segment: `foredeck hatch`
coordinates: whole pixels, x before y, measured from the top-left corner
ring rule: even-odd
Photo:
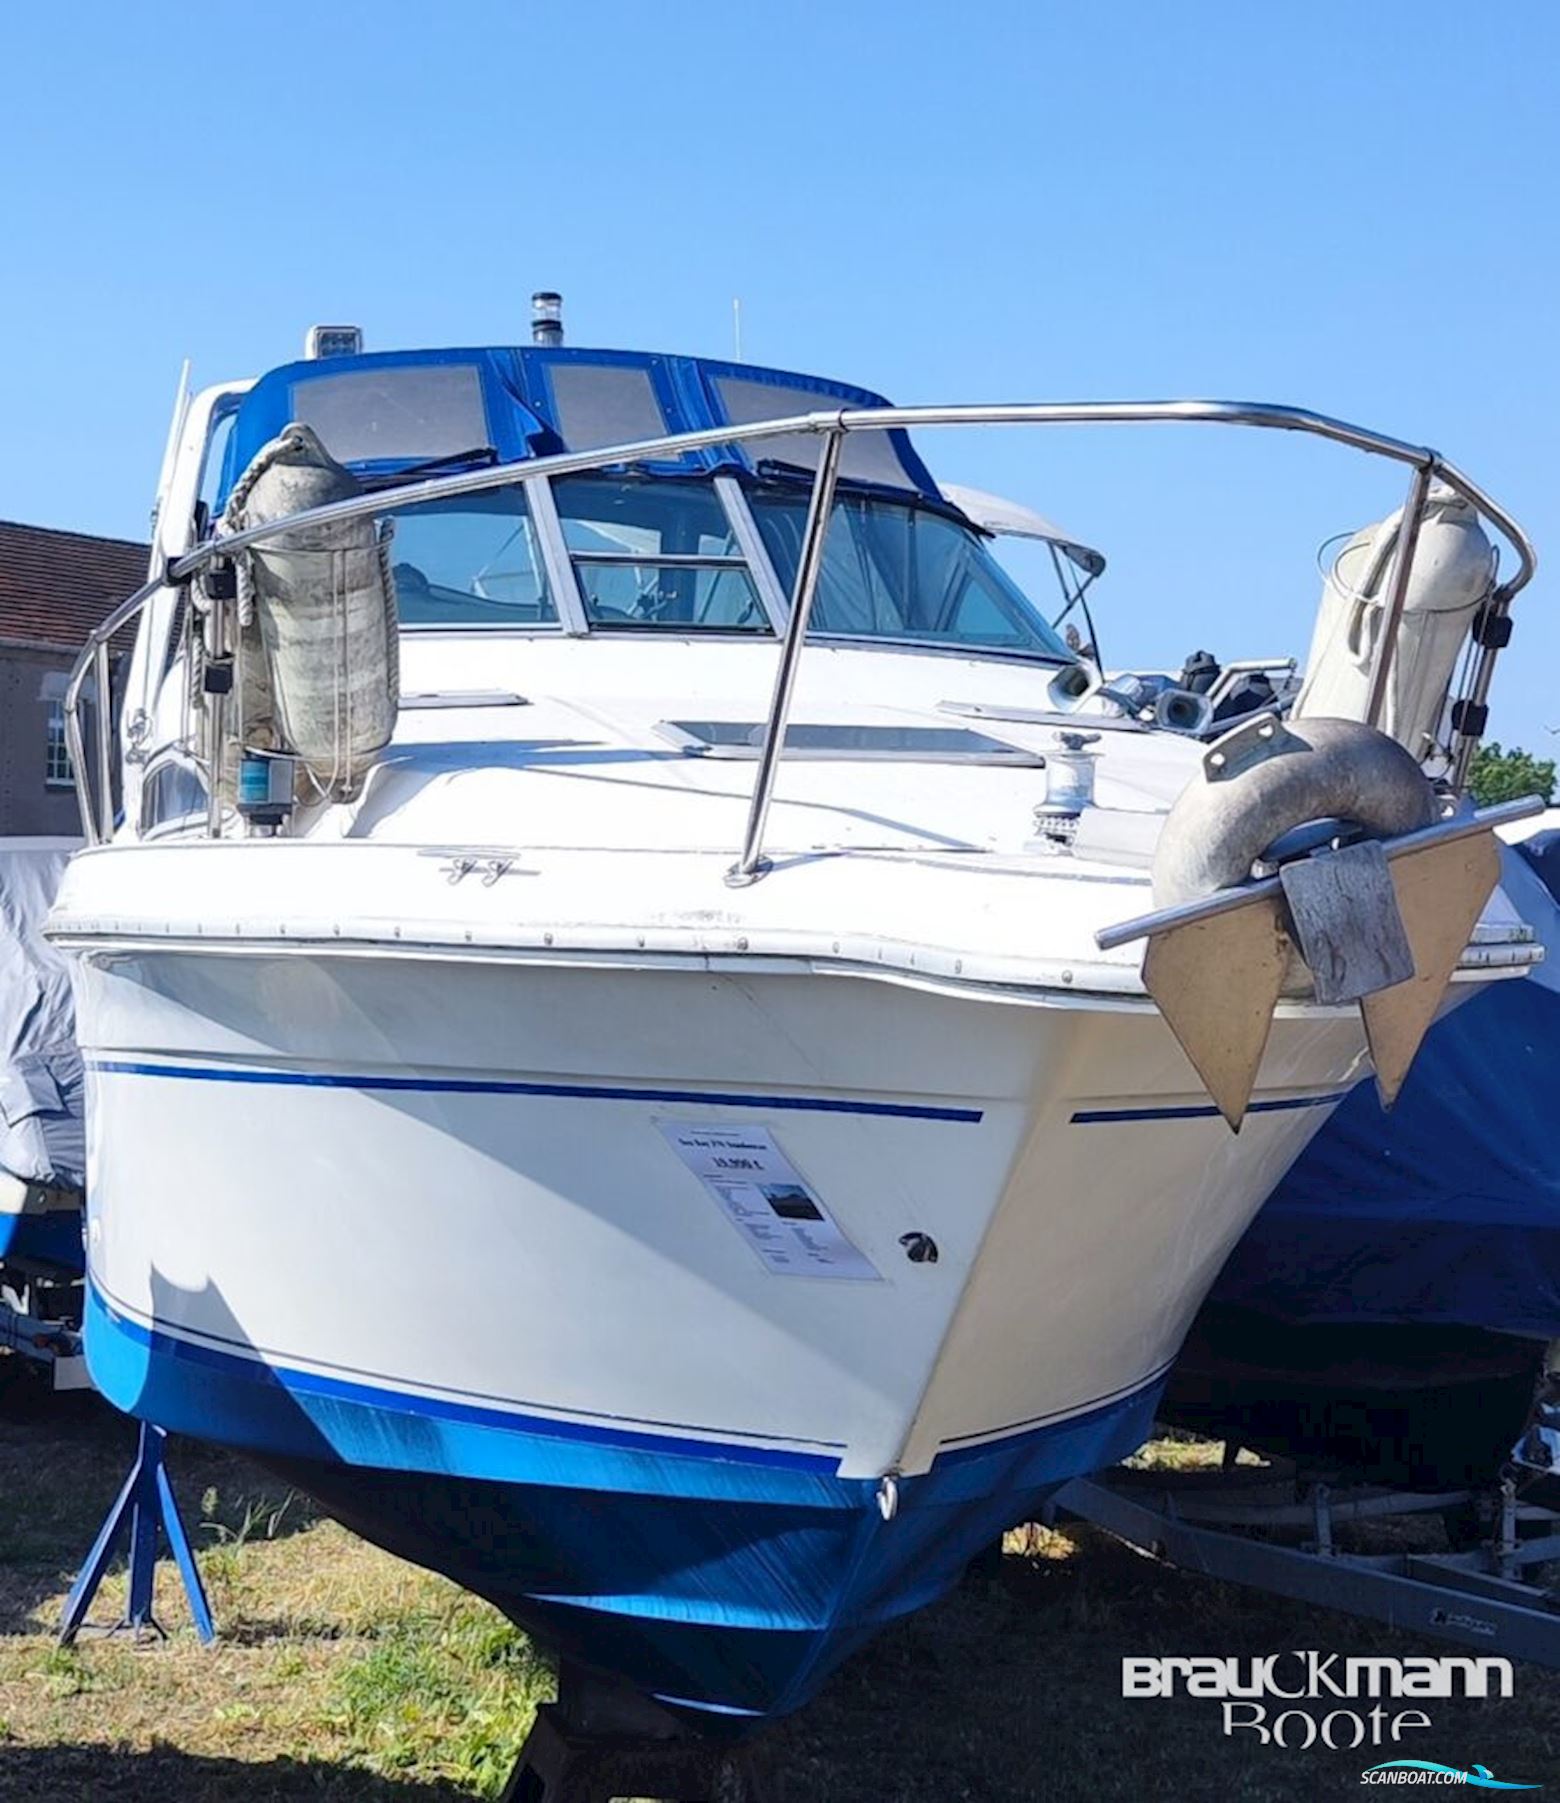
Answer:
[[[1045,762],[1041,755],[968,729],[920,726],[795,723],[787,728],[784,747],[786,758],[920,762],[999,764],[1039,767]],[[688,755],[730,759],[757,759],[762,748],[766,728],[761,721],[659,721],[656,731]]]

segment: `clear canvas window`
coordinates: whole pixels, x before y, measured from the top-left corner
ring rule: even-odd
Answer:
[[[736,425],[830,411],[830,397],[813,387],[795,387],[734,377],[721,377],[714,383],[728,419]],[[847,435],[841,453],[840,472],[843,477],[902,489],[912,486],[889,434],[877,431],[862,431]],[[752,441],[743,447],[745,455],[756,465],[767,461],[815,470],[823,441],[817,433],[799,433]]]
[[[558,363],[549,372],[561,435],[571,450],[585,450],[654,439],[665,435],[668,429],[648,371],[639,368],[581,363]]]
[[[483,447],[492,442],[478,368],[467,363],[424,366],[376,367],[299,380],[291,388],[291,417],[312,427],[333,457],[343,463],[382,461],[425,461]]]

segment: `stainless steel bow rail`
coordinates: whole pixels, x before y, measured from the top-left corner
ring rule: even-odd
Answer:
[[[849,433],[963,426],[1101,424],[1206,424],[1301,432],[1407,465],[1412,469],[1368,697],[1367,719],[1375,725],[1385,705],[1413,560],[1430,484],[1438,479],[1464,498],[1514,547],[1519,567],[1492,594],[1479,615],[1472,678],[1455,711],[1453,781],[1460,788],[1482,729],[1495,659],[1510,633],[1506,618],[1512,598],[1532,579],[1537,561],[1527,536],[1513,518],[1439,453],[1328,416],[1272,404],[1213,401],[1026,403],[844,409],[720,427],[467,471],[375,491],[213,539],[178,557],[112,611],[88,640],[70,676],[65,703],[67,741],[76,775],[84,835],[93,846],[113,837],[114,817],[108,644],[161,590],[182,585],[212,563],[305,526],[342,522],[546,478],[673,458],[692,451],[811,434],[822,439],[744,836],[726,880],[736,886],[754,882],[768,869],[762,841],[787,729],[799,662],[819,581],[845,437]],[[88,678],[95,676],[99,704],[94,711],[95,777],[90,776],[80,705]],[[214,744],[205,774],[214,797],[222,747]]]

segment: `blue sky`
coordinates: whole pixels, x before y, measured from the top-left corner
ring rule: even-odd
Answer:
[[[936,4],[570,0],[565,4],[104,4],[6,8],[0,27],[0,396],[0,516],[129,535],[142,531],[180,358],[192,357],[197,381],[256,371],[294,356],[310,320],[360,320],[374,348],[523,339],[532,288],[563,290],[571,341],[729,354],[732,296],[741,296],[747,357],[849,378],[906,401],[1207,396],[1293,401],[1434,444],[1510,506],[1551,560],[1527,595],[1496,688],[1494,734],[1550,751],[1560,747],[1560,588],[1560,242],[1560,8],[1529,0],[1478,13],[1458,4]],[[1109,554],[1096,614],[1111,661],[1154,664],[1205,644],[1226,657],[1304,650],[1317,593],[1316,545],[1397,505],[1399,471],[1304,441],[1197,429],[949,435],[922,441],[939,472],[1028,499]]]

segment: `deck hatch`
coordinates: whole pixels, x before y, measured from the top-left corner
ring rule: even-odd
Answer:
[[[926,726],[794,723],[787,730],[785,744],[786,759],[873,760],[920,762],[998,764],[1040,767],[1044,760],[1039,754],[968,729]],[[760,721],[659,721],[656,731],[687,754],[726,759],[757,759],[765,730]]]

